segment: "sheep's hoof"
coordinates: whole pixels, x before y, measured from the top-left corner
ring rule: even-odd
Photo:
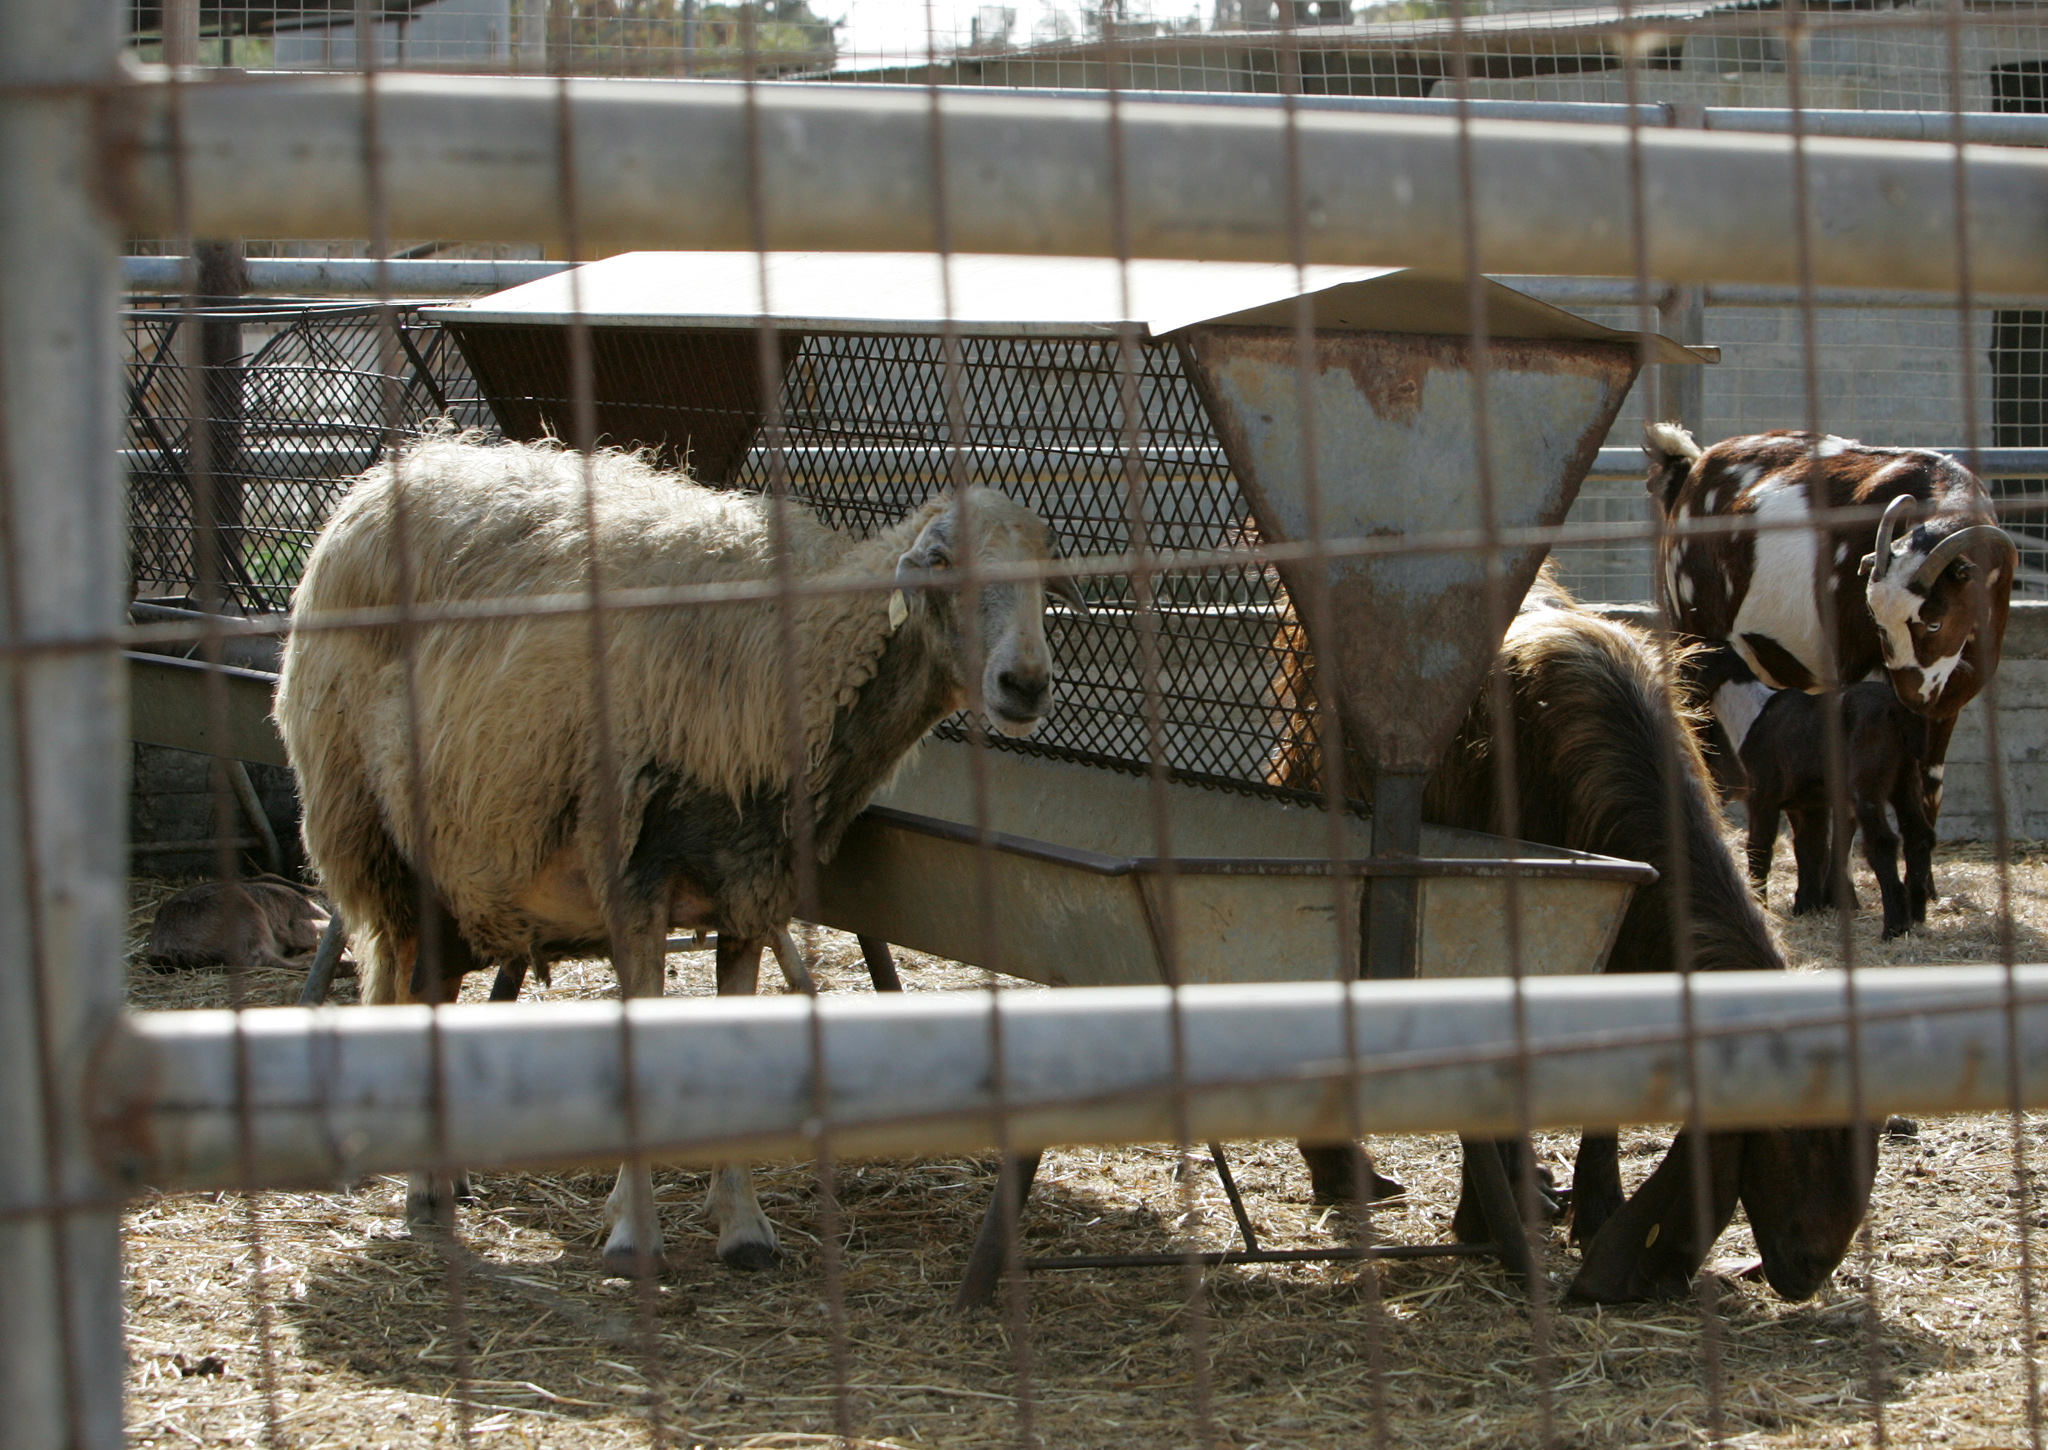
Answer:
[[[719,1259],[729,1268],[750,1272],[767,1270],[776,1267],[780,1258],[780,1251],[775,1245],[751,1241],[744,1241],[719,1250]]]
[[[441,1179],[421,1181],[416,1179],[409,1188],[406,1201],[406,1221],[409,1228],[434,1230],[452,1222],[455,1206],[473,1204],[478,1201],[467,1175],[463,1174],[452,1180]]]
[[[602,1263],[606,1276],[628,1279],[658,1278],[665,1272],[667,1265],[661,1252],[644,1253],[636,1247],[607,1248],[602,1252]]]

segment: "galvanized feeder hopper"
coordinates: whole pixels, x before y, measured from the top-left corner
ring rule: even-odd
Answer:
[[[866,532],[955,480],[989,484],[1038,509],[1078,556],[1132,549],[1133,483],[1142,483],[1144,544],[1161,560],[1276,542],[1456,534],[1559,523],[1638,372],[1643,342],[1487,282],[1484,463],[1465,284],[1397,270],[987,257],[954,257],[949,279],[928,256],[644,253],[425,314],[453,332],[504,429],[515,436],[572,435],[571,328],[586,325],[600,440],[656,448],[712,483],[766,489],[775,473],[830,524]],[[1139,597],[1126,580],[1091,581],[1092,616],[1053,618],[1056,708],[1029,741],[990,740],[982,820],[995,834],[996,870],[981,870],[963,722],[954,721],[854,830],[819,884],[825,923],[1053,984],[1309,978],[1507,973],[1507,870],[1522,919],[1521,971],[1597,972],[1643,867],[1421,826],[1421,784],[1478,693],[1501,638],[1478,550],[1208,568],[1158,576],[1150,593],[1157,671],[1144,678]],[[1272,784],[1274,762],[1311,739],[1314,723],[1274,693],[1290,657],[1289,596],[1323,605],[1303,612],[1318,675],[1369,786],[1370,818],[1343,821],[1346,859],[1333,866],[1318,795]],[[1544,553],[1531,546],[1500,552],[1497,599],[1519,600]],[[1147,774],[1156,763],[1167,775],[1164,840]],[[1295,322],[1303,290],[1315,323],[1305,366]],[[1656,337],[1656,362],[1706,360]],[[764,437],[774,391],[779,437]]]

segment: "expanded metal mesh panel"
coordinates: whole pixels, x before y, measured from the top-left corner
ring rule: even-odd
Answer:
[[[221,597],[232,607],[252,612],[286,610],[314,538],[350,478],[376,462],[391,443],[444,416],[465,427],[492,421],[457,350],[442,331],[403,311],[387,345],[380,308],[359,305],[261,304],[192,312],[171,306],[135,308],[127,316],[128,437],[124,457],[130,484],[131,582],[136,596],[196,594],[206,588],[197,516],[208,511],[218,526],[214,572]],[[207,399],[207,482],[195,479],[195,400]]]
[[[591,328],[593,438],[602,445],[652,448],[666,465],[685,459],[704,482],[768,492],[780,467],[790,491],[833,526],[866,536],[952,484],[984,484],[1040,511],[1072,555],[1122,554],[1138,545],[1132,519],[1144,519],[1142,543],[1170,567],[1173,556],[1242,546],[1257,537],[1249,509],[1174,347],[1136,344],[1126,357],[1115,338],[971,337],[959,339],[949,381],[945,340],[932,334],[781,335],[774,353],[781,371],[779,444],[762,429],[762,353],[754,334],[703,329]],[[1301,726],[1271,695],[1291,652],[1276,640],[1287,600],[1272,572],[1243,564],[1223,570],[1176,570],[1152,576],[1153,614],[1141,615],[1139,587],[1126,576],[1090,581],[1091,618],[1048,616],[1058,671],[1053,709],[1030,740],[994,739],[996,747],[1134,771],[1147,769],[1155,754],[1146,723],[1145,618],[1156,620],[1157,756],[1177,779],[1230,789],[1263,790],[1269,760]],[[507,435],[573,437],[566,327],[461,324],[455,331]],[[964,739],[970,726],[960,717],[941,725],[941,736]]]
[[[956,482],[988,485],[1038,510],[1073,554],[1095,555],[1144,548],[1166,555],[1240,547],[1257,537],[1248,507],[1176,351],[1167,344],[1138,345],[1125,354],[1117,341],[972,336],[957,341],[957,394],[949,396],[944,340],[930,336],[806,337],[785,375],[781,459],[791,489],[832,525],[865,534],[895,519],[938,489]],[[1288,652],[1274,641],[1286,595],[1271,571],[1244,566],[1154,576],[1158,755],[1177,778],[1210,785],[1260,788],[1278,738],[1298,725],[1272,707],[1271,690]],[[1140,590],[1129,577],[1090,583],[1091,619],[1061,613],[1048,618],[1057,673],[1052,712],[1028,740],[994,739],[998,748],[1140,770],[1150,761]],[[777,459],[758,442],[735,481],[743,487],[768,488]],[[965,739],[966,723],[955,718],[939,733]]]

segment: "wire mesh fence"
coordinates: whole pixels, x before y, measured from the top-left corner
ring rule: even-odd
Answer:
[[[112,5],[0,8],[0,439],[9,784],[0,794],[0,1413],[26,1446],[229,1441],[710,1445],[2040,1443],[2034,1168],[2048,1077],[2032,763],[2034,482],[1918,450],[2038,449],[2042,172],[2023,148],[1953,145],[1966,113],[2039,109],[2032,11],[1273,6],[1155,14],[378,1],[349,7],[129,5],[127,49],[184,69],[123,71]],[[336,256],[545,249],[571,270],[470,302],[349,304],[218,299],[195,260],[174,295],[115,303],[122,234],[169,258],[213,257],[239,231]],[[118,768],[130,739],[206,757],[216,869],[194,887],[125,870]],[[246,767],[289,763],[303,810],[306,877],[249,875],[240,852],[266,814]],[[1917,142],[1813,141],[1807,116],[1876,106],[1916,115]],[[1700,106],[1786,108],[1778,135],[1685,136]],[[1148,115],[1134,88],[1267,93],[1274,104]],[[1571,130],[1465,104],[1622,102]],[[1636,276],[1637,306],[1570,302],[1589,264]],[[1395,118],[1298,106],[1303,96],[1452,102]],[[1640,441],[1650,486],[1604,487],[1600,450]],[[1941,816],[1984,822],[1978,843],[1934,845]],[[1091,96],[967,97],[969,88],[1095,88]],[[1790,286],[1767,303],[1674,287]],[[1842,286],[1920,292],[1840,307]]]

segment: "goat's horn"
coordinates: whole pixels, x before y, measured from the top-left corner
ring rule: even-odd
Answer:
[[[1944,538],[1930,553],[1914,574],[1912,583],[1923,589],[1930,588],[1957,557],[1976,544],[1995,539],[2013,560],[2017,558],[2017,545],[2005,531],[1993,525],[1980,524],[1967,527]]]
[[[1068,573],[1048,572],[1045,578],[1045,588],[1048,594],[1064,603],[1082,618],[1089,618],[1092,613],[1078,581]],[[1048,539],[1048,552],[1050,560],[1057,561],[1067,556],[1064,542],[1059,533],[1048,525],[1046,531]]]
[[[1073,576],[1065,574],[1047,574],[1044,586],[1050,595],[1060,600],[1081,617],[1090,617],[1092,612],[1078,583]]]
[[[1909,495],[1899,495],[1888,504],[1879,524],[1873,552],[1864,562],[1864,571],[1874,577],[1881,577],[1892,562],[1894,537],[1900,526],[1909,522],[1918,502]]]

